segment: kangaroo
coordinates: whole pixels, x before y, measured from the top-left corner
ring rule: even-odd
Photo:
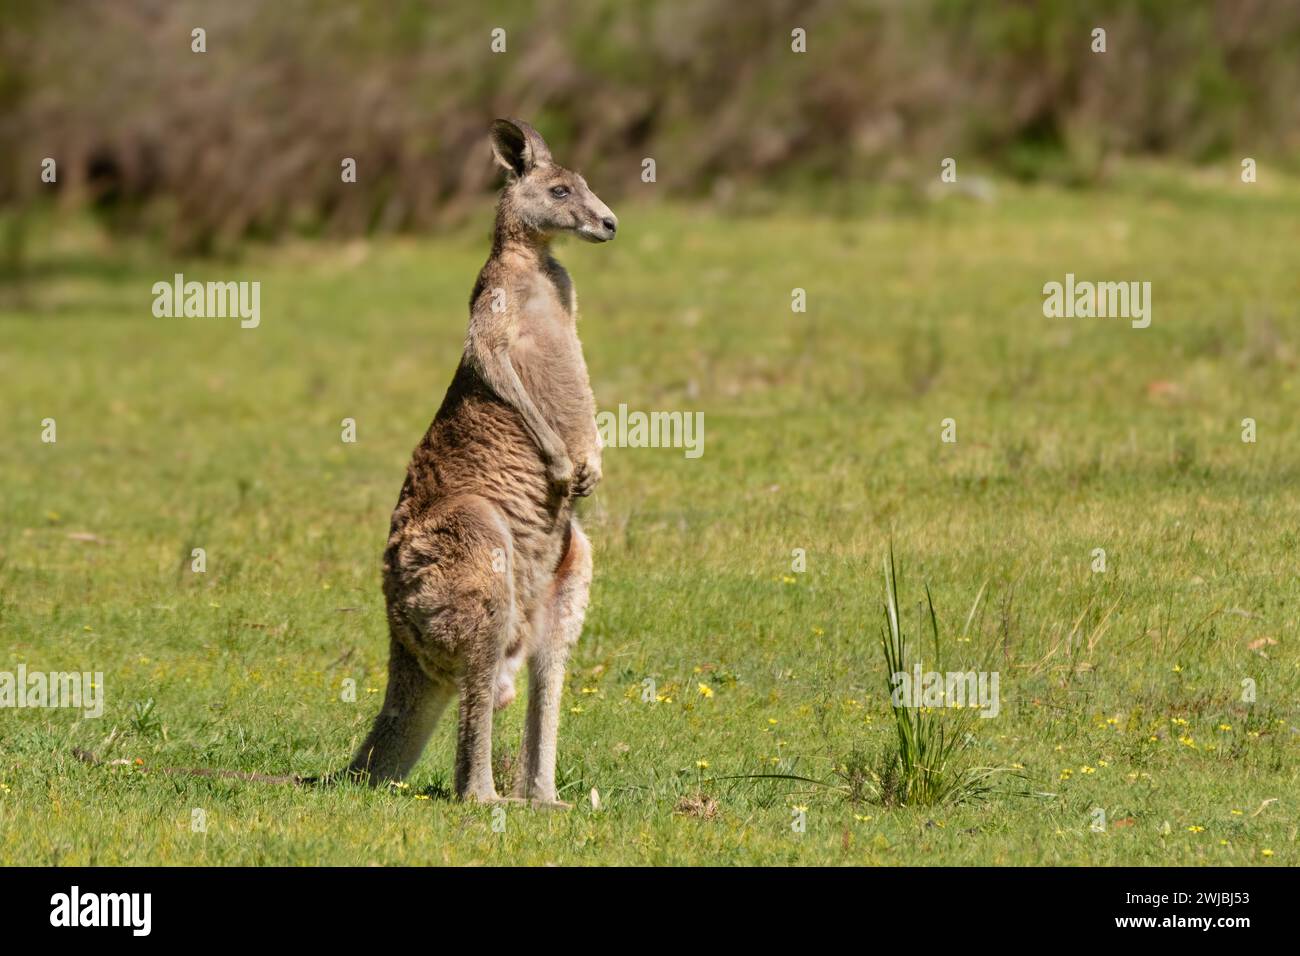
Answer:
[[[576,329],[576,296],[568,274],[549,252],[553,237],[568,232],[595,243],[614,239],[618,220],[578,174],[555,164],[542,137],[527,122],[496,120],[491,131],[492,153],[507,175],[498,206],[492,249],[471,294],[469,324],[463,355],[437,415],[413,454],[392,518],[382,577],[390,632],[389,678],[382,710],[344,773],[315,777],[258,774],[200,768],[154,768],[154,772],[298,786],[328,785],[350,777],[375,785],[403,779],[417,761],[450,698],[460,696],[453,792],[461,799],[489,802],[516,801],[565,808],[556,791],[555,768],[560,700],[567,658],[582,629],[592,572],[591,546],[574,517],[574,498],[589,496],[601,478],[601,447],[588,375]],[[526,659],[530,671],[521,771],[510,797],[497,796],[491,770],[492,717],[515,698],[515,676]],[[119,764],[78,747],[73,755],[91,765]]]
[[[404,779],[418,759],[440,715],[453,697],[459,697],[454,780],[456,798],[486,802],[512,800],[559,807],[555,770],[560,701],[568,654],[582,629],[592,571],[591,545],[574,518],[574,500],[590,495],[601,478],[601,446],[589,378],[575,325],[577,306],[573,282],[549,250],[554,237],[569,232],[591,242],[613,240],[618,220],[578,174],[556,164],[539,132],[523,121],[498,119],[491,128],[492,152],[507,178],[497,209],[492,249],[471,293],[468,330],[462,358],[440,408],[412,457],[392,518],[384,559],[383,582],[390,636],[389,678],[382,709],[347,771],[373,785]],[[530,674],[520,768],[511,797],[497,796],[491,759],[493,712],[514,700],[514,677],[525,660]]]

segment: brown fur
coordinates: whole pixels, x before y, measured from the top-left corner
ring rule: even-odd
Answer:
[[[525,656],[530,664],[530,700],[518,797],[555,803],[554,739],[565,658],[582,625],[591,568],[589,545],[574,519],[574,498],[589,494],[600,477],[600,448],[593,397],[575,323],[576,301],[568,274],[549,252],[552,236],[565,231],[602,241],[613,237],[617,222],[577,174],[555,165],[541,137],[525,123],[498,121],[493,128],[493,149],[510,176],[500,201],[492,250],[471,295],[469,328],[463,357],[435,419],[414,452],[392,519],[383,563],[390,633],[389,684],[382,711],[348,769],[374,783],[403,778],[417,759],[441,711],[453,696],[460,696],[454,792],[463,799],[498,800],[490,771],[492,709],[513,697],[513,673]]]

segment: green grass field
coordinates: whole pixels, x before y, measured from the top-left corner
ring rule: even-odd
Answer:
[[[1296,629],[1300,462],[1296,248],[1300,248],[1300,186],[1134,167],[1100,193],[1001,186],[996,202],[887,200],[862,192],[744,211],[621,203],[617,243],[559,249],[578,286],[585,349],[599,407],[705,412],[705,454],[692,461],[679,449],[607,449],[602,486],[582,508],[597,556],[591,606],[567,684],[558,769],[569,814],[511,809],[496,830],[490,809],[447,801],[454,727],[444,721],[406,789],[296,789],[79,763],[74,746],[150,766],[313,774],[341,767],[373,718],[384,688],[386,644],[378,560],[408,455],[437,408],[461,350],[469,289],[486,253],[487,207],[468,230],[436,239],[250,248],[241,263],[167,261],[156,249],[102,239],[83,223],[45,220],[34,235],[31,275],[3,290],[0,361],[0,669],[103,671],[107,708],[97,721],[66,710],[0,710],[0,862],[8,864],[1300,864]],[[972,641],[948,644],[948,664],[974,667],[987,656],[1001,676],[1000,716],[974,722],[974,762],[1013,769],[983,802],[904,808],[759,773],[837,780],[857,773],[894,740],[880,649],[882,559],[893,541],[909,605],[930,585],[944,631],[956,634],[982,585],[988,587]],[[151,285],[178,270],[189,278],[261,281],[261,327],[242,331],[236,319],[154,318]],[[1065,278],[1151,281],[1154,321],[1044,318],[1041,287]],[[496,752],[504,774],[522,733],[522,699],[497,717]],[[341,419],[356,419],[357,443],[341,442]],[[57,443],[41,442],[42,419],[57,420]],[[195,547],[207,550],[207,573],[189,570]],[[807,290],[807,313],[791,312],[794,287]],[[957,443],[939,441],[943,419],[955,419]],[[1258,441],[1242,442],[1242,419],[1256,420]],[[1106,549],[1106,572],[1093,573],[1093,549]]]

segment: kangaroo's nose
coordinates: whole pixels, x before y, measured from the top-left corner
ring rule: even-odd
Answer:
[[[612,235],[616,233],[617,227],[617,220],[611,216],[602,218],[601,222],[603,227]]]

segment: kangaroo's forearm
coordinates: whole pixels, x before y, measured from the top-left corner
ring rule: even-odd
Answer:
[[[502,399],[518,411],[526,429],[548,463],[561,460],[568,456],[565,443],[549,424],[527,392],[505,348],[498,348],[481,352],[475,351],[472,356],[479,371],[490,388]]]

